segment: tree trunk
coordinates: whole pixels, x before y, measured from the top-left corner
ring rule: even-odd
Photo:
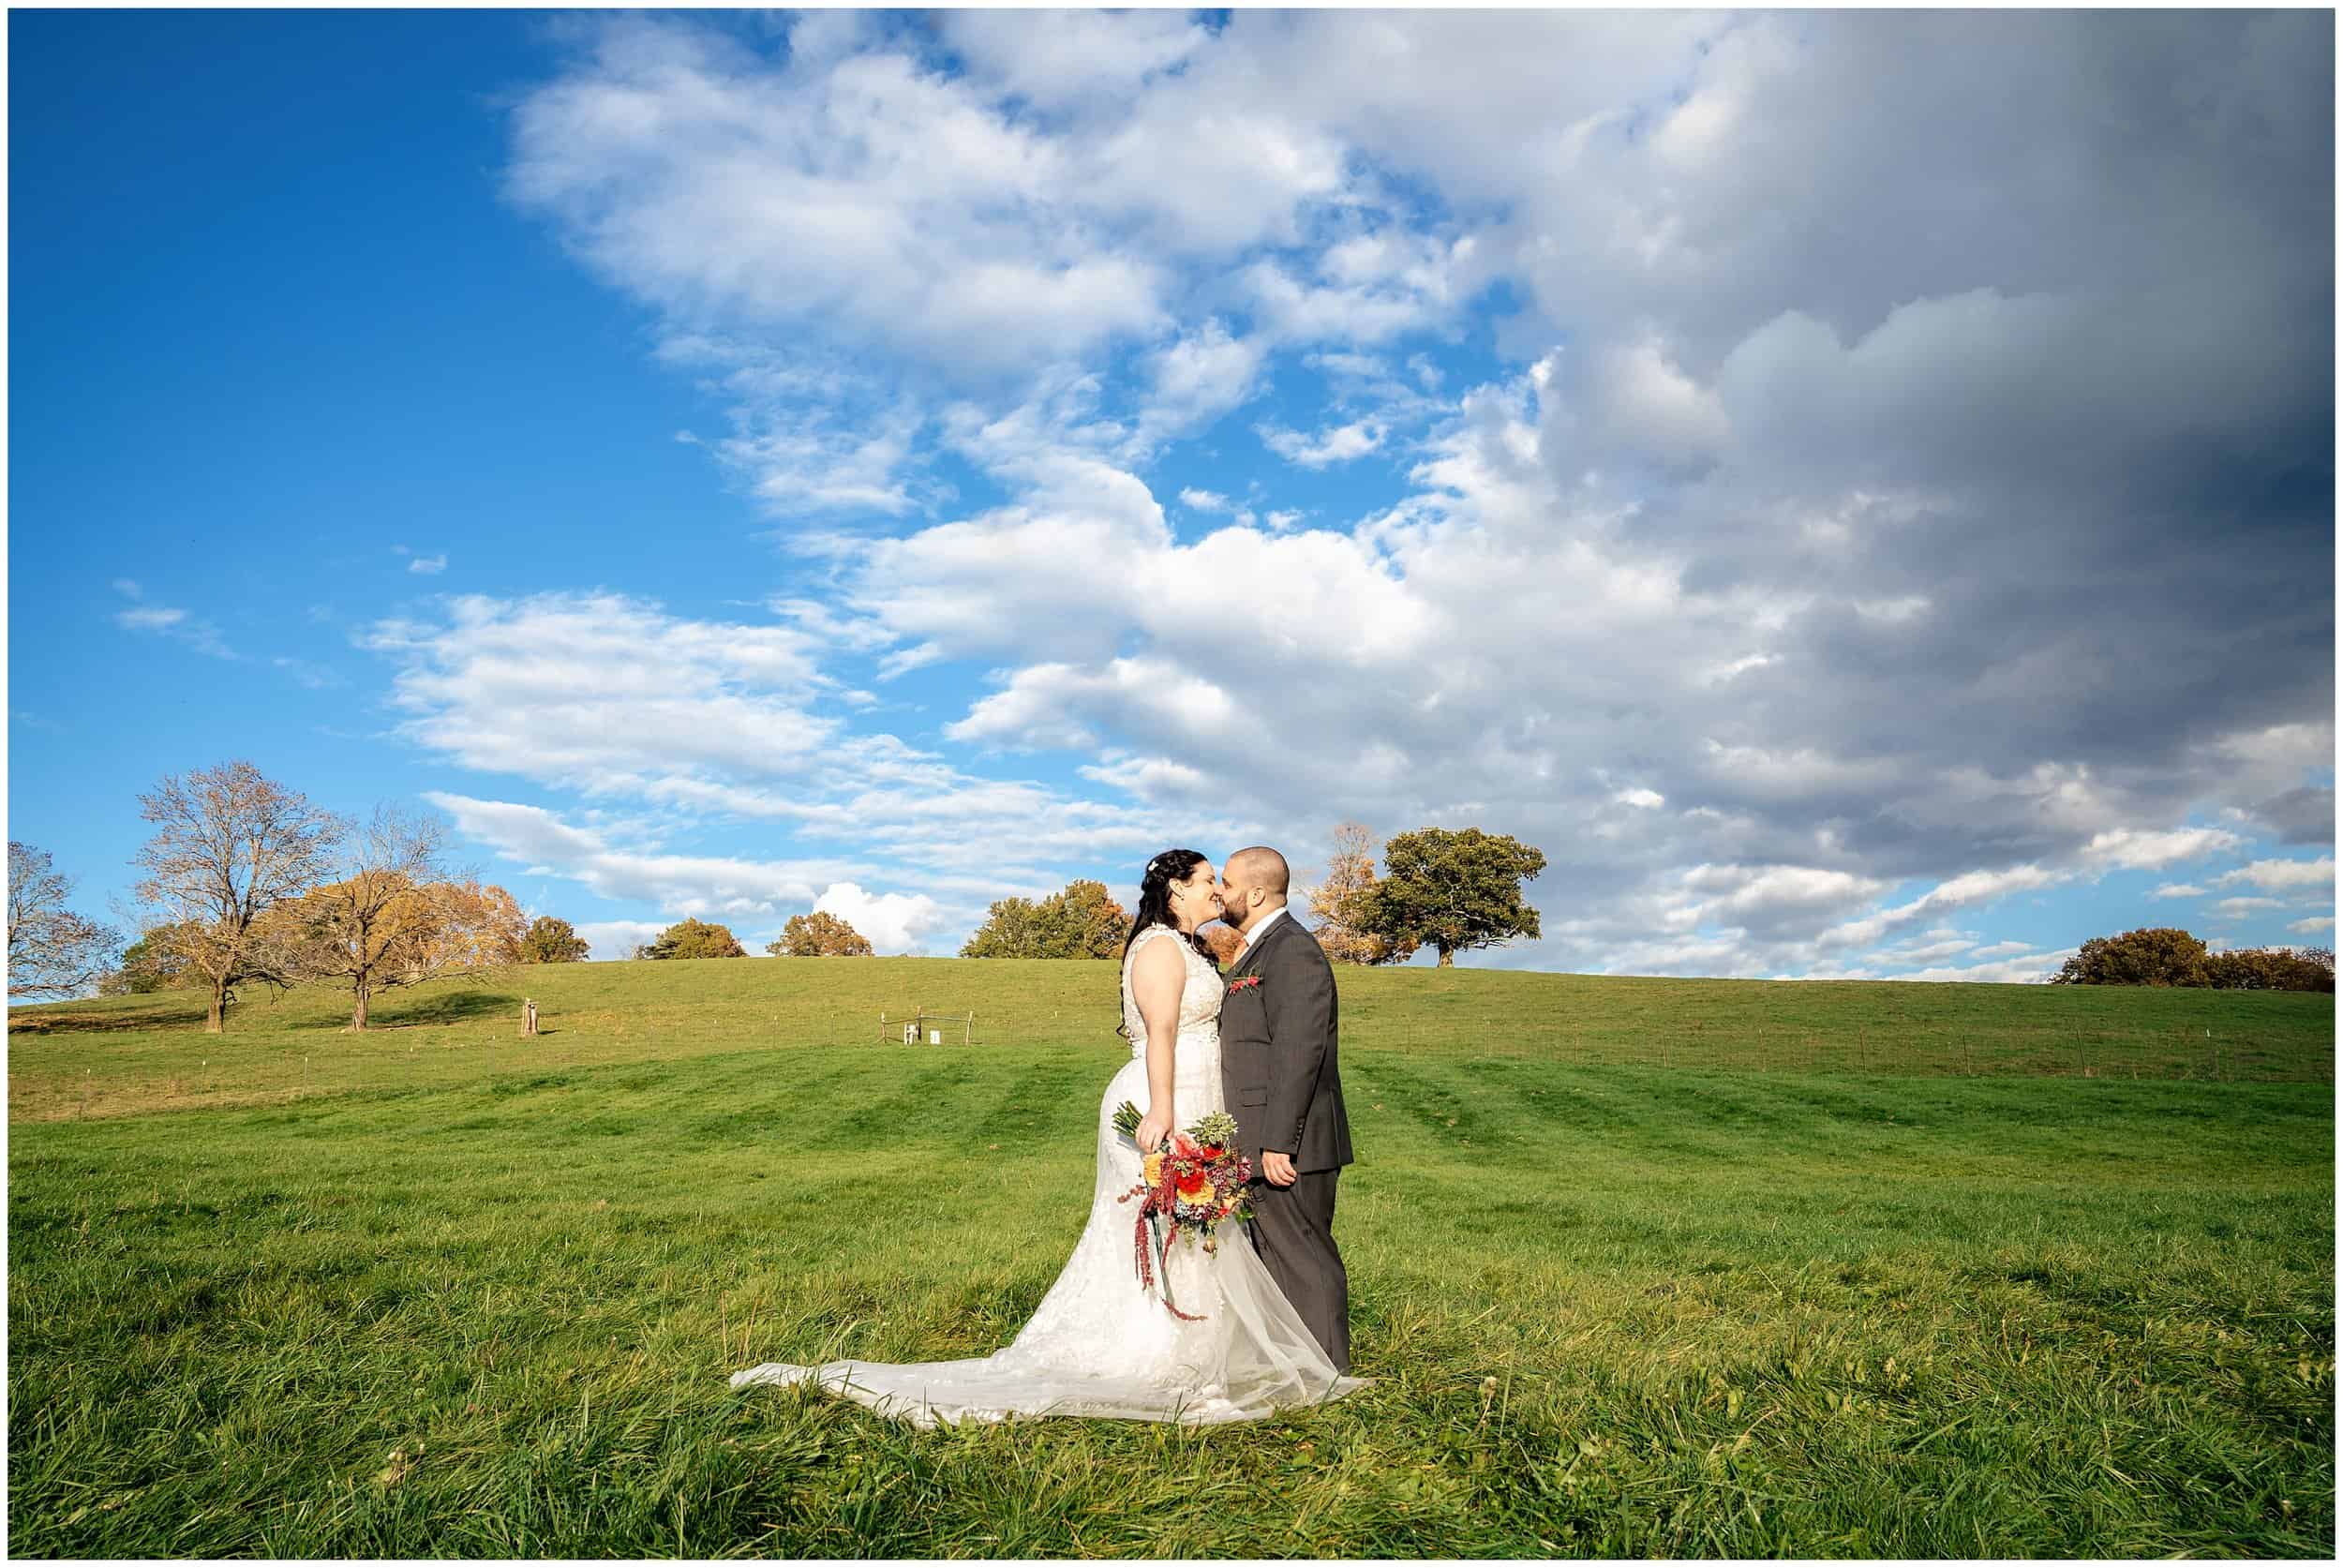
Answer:
[[[368,989],[363,982],[355,986],[355,1004],[351,1029],[364,1032],[368,1027],[367,1019]]]
[[[216,978],[212,983],[212,993],[205,1029],[208,1034],[224,1034],[224,1016],[226,983]]]
[[[1441,945],[1439,948],[1438,966],[1442,967],[1454,967],[1453,949]]]

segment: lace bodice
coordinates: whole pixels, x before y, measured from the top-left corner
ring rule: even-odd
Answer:
[[[1121,992],[1124,1023],[1134,1059],[1144,1056],[1146,1042],[1145,1023],[1134,997],[1131,980],[1133,963],[1150,941],[1171,940],[1180,952],[1187,971],[1179,1010],[1177,1038],[1182,1045],[1207,1040],[1216,1047],[1216,1022],[1224,993],[1224,984],[1215,965],[1173,927],[1150,926],[1132,943],[1123,964]],[[1201,1053],[1180,1053],[1198,1068],[1203,1064],[1193,1059]],[[1216,1049],[1213,1053],[1216,1070]]]

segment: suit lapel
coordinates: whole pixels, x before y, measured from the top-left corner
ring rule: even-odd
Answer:
[[[1291,923],[1293,918],[1290,912],[1268,931],[1262,933],[1258,939],[1249,944],[1226,978],[1232,980],[1242,975],[1251,973],[1267,948],[1280,938],[1276,928]]]

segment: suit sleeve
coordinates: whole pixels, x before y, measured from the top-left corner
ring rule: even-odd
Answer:
[[[1273,1065],[1271,1094],[1263,1122],[1263,1149],[1293,1155],[1300,1147],[1303,1124],[1316,1090],[1316,1081],[1334,1030],[1336,993],[1332,966],[1311,943],[1306,951],[1297,940],[1288,942],[1292,954],[1278,965],[1278,974],[1262,989]]]

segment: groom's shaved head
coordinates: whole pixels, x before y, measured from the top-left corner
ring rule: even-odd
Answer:
[[[1254,846],[1239,850],[1230,857],[1226,869],[1227,880],[1247,889],[1257,889],[1273,897],[1283,898],[1289,891],[1290,873],[1287,861],[1278,851],[1265,846]]]

